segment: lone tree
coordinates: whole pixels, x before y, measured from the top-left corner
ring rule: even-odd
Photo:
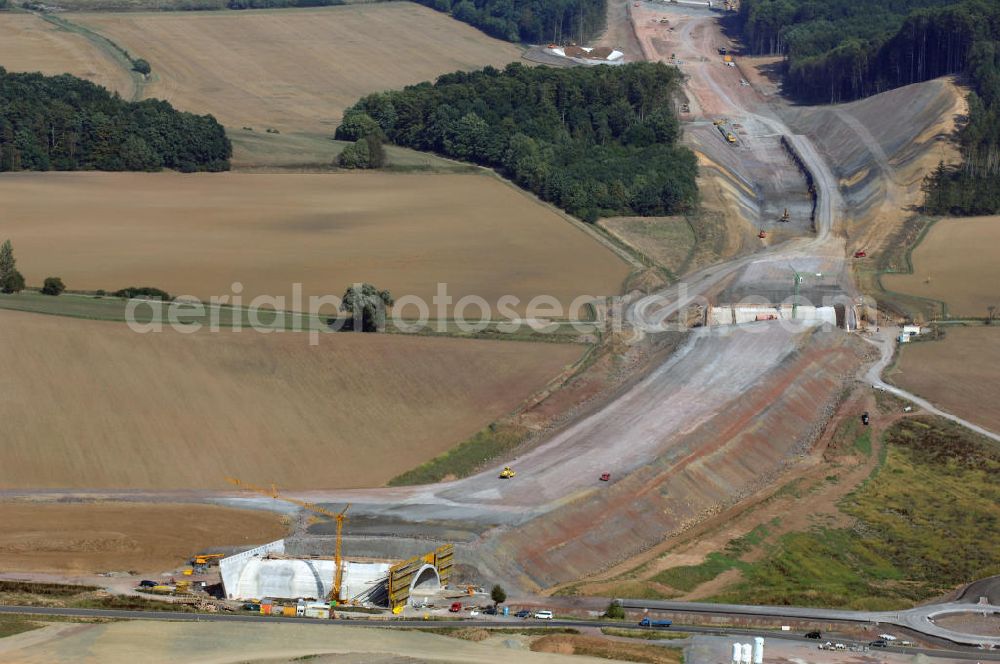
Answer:
[[[992,323],[995,318],[997,307],[997,305],[990,305],[987,307],[988,315],[986,322],[987,325],[993,324]]]
[[[394,300],[389,290],[379,290],[373,285],[369,283],[351,285],[345,292],[341,306],[341,310],[351,314],[354,331],[375,332],[384,330],[386,318],[386,307],[394,305]]]
[[[43,288],[41,289],[41,293],[46,295],[57,296],[64,292],[66,288],[60,277],[47,277],[44,281]]]
[[[495,606],[505,602],[507,598],[507,595],[503,587],[497,584],[492,587],[491,594],[491,598]]]
[[[7,238],[0,247],[0,283],[5,283],[13,275],[16,270],[16,261],[14,257],[12,245],[11,241]]]

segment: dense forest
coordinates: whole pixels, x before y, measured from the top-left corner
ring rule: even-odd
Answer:
[[[50,77],[39,74],[13,74],[0,67],[0,171],[35,170],[60,170],[155,171],[165,167],[185,172],[228,170],[231,146],[222,126],[211,116],[199,116],[174,110],[167,102],[156,100],[127,102],[103,88],[69,75]]]
[[[455,19],[473,25],[488,34],[497,38],[514,42],[536,43],[577,41],[581,43],[602,30],[605,24],[606,0],[415,0],[420,3],[443,12],[450,12]]]
[[[998,0],[890,0],[874,3],[864,0],[743,0],[738,18],[746,41],[754,54],[786,54],[786,90],[803,101],[821,103],[849,101],[900,86],[950,74],[965,74],[973,90],[969,97],[970,116],[960,135],[964,159],[962,166],[938,169],[927,181],[926,210],[934,214],[980,214],[1000,212],[1000,8]]]
[[[599,216],[672,214],[691,209],[697,202],[696,176],[697,166],[693,153],[678,145],[679,124],[670,100],[680,81],[678,70],[661,64],[639,63],[615,67],[602,66],[570,68],[525,67],[515,62],[501,71],[493,68],[471,73],[460,72],[441,76],[434,84],[424,83],[397,91],[368,95],[347,111],[336,138],[356,141],[374,132],[397,144],[495,168],[514,182],[571,213],[593,222]]]

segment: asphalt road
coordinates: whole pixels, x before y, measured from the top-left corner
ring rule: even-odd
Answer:
[[[541,620],[512,618],[488,620],[431,621],[419,620],[374,620],[366,618],[322,620],[300,617],[281,617],[250,614],[209,614],[178,612],[160,612],[20,606],[0,606],[0,614],[11,614],[128,620],[135,619],[192,622],[229,622],[314,625],[318,627],[335,625],[375,629],[437,629],[450,627],[515,628],[595,628],[608,627],[623,628],[636,627],[631,623],[616,621]],[[824,642],[806,639],[803,635],[767,630],[710,627],[677,624],[667,631],[726,636],[757,636],[812,643]],[[974,661],[1000,661],[1000,654],[971,651],[894,647],[885,650],[892,652]],[[836,638],[831,640],[848,645],[865,645],[865,642]]]
[[[875,624],[889,624],[905,628],[915,632],[961,645],[1000,649],[1000,637],[967,634],[944,628],[934,623],[933,617],[954,613],[1000,613],[1000,606],[958,602],[924,605],[901,611],[859,611],[787,606],[768,606],[646,600],[618,599],[624,608],[708,613],[826,621],[831,620]]]

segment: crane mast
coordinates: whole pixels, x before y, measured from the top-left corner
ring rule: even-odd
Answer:
[[[343,564],[342,555],[342,535],[343,525],[346,520],[346,513],[351,505],[349,504],[339,513],[329,510],[318,505],[286,496],[280,495],[276,485],[272,483],[270,488],[266,488],[247,483],[235,478],[230,477],[226,480],[239,488],[269,497],[276,500],[280,500],[294,504],[306,510],[331,519],[336,522],[335,560],[335,569],[332,583],[331,600],[339,603],[344,601],[342,597]]]

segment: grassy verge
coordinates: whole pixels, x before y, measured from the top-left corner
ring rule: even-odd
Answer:
[[[0,638],[11,636],[40,628],[42,625],[26,616],[10,614],[4,614],[0,616]]]
[[[43,12],[35,12],[38,17],[66,31],[81,35],[99,49],[108,54],[122,67],[130,74],[133,84],[133,94],[130,101],[138,101],[142,99],[147,77],[134,69],[138,58],[134,58],[127,50],[100,34],[90,29],[71,22],[63,17]]]
[[[414,628],[407,628],[407,630],[453,637],[471,641],[481,641],[495,634],[530,636],[543,636],[555,634],[563,634],[576,635],[580,633],[578,629],[565,627],[559,628],[508,628],[464,627],[441,627],[428,629]]]
[[[392,334],[415,334],[425,336],[559,343],[579,343],[581,334],[589,330],[594,338],[601,334],[600,323],[585,321],[575,324],[564,321],[554,321],[546,328],[537,331],[524,324],[512,332],[501,331],[502,321],[491,322],[487,328],[479,331],[462,331],[454,320],[430,320],[421,328],[415,329],[415,323],[405,322],[399,327],[391,319],[387,324],[386,332]],[[127,312],[130,301],[121,298],[80,293],[65,293],[57,298],[29,290],[18,294],[0,294],[0,309],[19,311],[72,318],[124,323],[129,319]],[[222,329],[262,327],[280,330],[327,330],[327,317],[289,312],[276,312],[262,309],[252,318],[248,309],[204,304],[200,313],[187,306],[177,306],[176,317],[182,325],[199,325],[206,328],[215,325]],[[134,311],[131,319],[144,326],[159,320],[165,328],[169,326],[170,309],[166,309],[159,301],[131,300]]]
[[[612,636],[648,640],[675,640],[688,638],[690,634],[682,632],[676,632],[654,629],[635,629],[608,627],[601,627],[601,633],[608,636]]]
[[[470,439],[427,462],[390,480],[389,486],[399,486],[427,484],[441,481],[450,476],[458,478],[468,476],[489,461],[512,451],[526,439],[529,433],[526,428],[510,424],[495,424],[478,432]]]
[[[820,528],[783,535],[769,548],[763,560],[743,566],[743,580],[730,591],[712,599],[725,602],[823,606],[878,610],[903,608],[944,593],[961,584],[1000,572],[1000,539],[988,536],[1000,523],[1000,451],[994,443],[939,418],[914,418],[901,421],[886,431],[883,462],[872,477],[839,505],[842,512],[856,520],[852,528]]]
[[[946,302],[910,295],[890,290],[884,287],[881,278],[883,274],[913,274],[912,254],[915,249],[926,236],[938,219],[917,215],[907,220],[893,236],[883,245],[884,247],[871,263],[863,261],[857,263],[857,274],[863,290],[873,295],[880,300],[879,306],[909,318],[928,320],[947,317],[948,313]]]
[[[0,581],[0,594],[18,594],[22,593],[38,595],[49,597],[71,597],[86,592],[98,591],[100,588],[93,586],[84,586],[50,583],[39,583],[19,581],[5,581]]]
[[[530,646],[533,651],[587,656],[618,661],[641,662],[649,664],[681,664],[683,660],[682,650],[678,648],[667,648],[657,645],[612,641],[598,637],[592,637],[580,635],[548,635],[535,640]]]

